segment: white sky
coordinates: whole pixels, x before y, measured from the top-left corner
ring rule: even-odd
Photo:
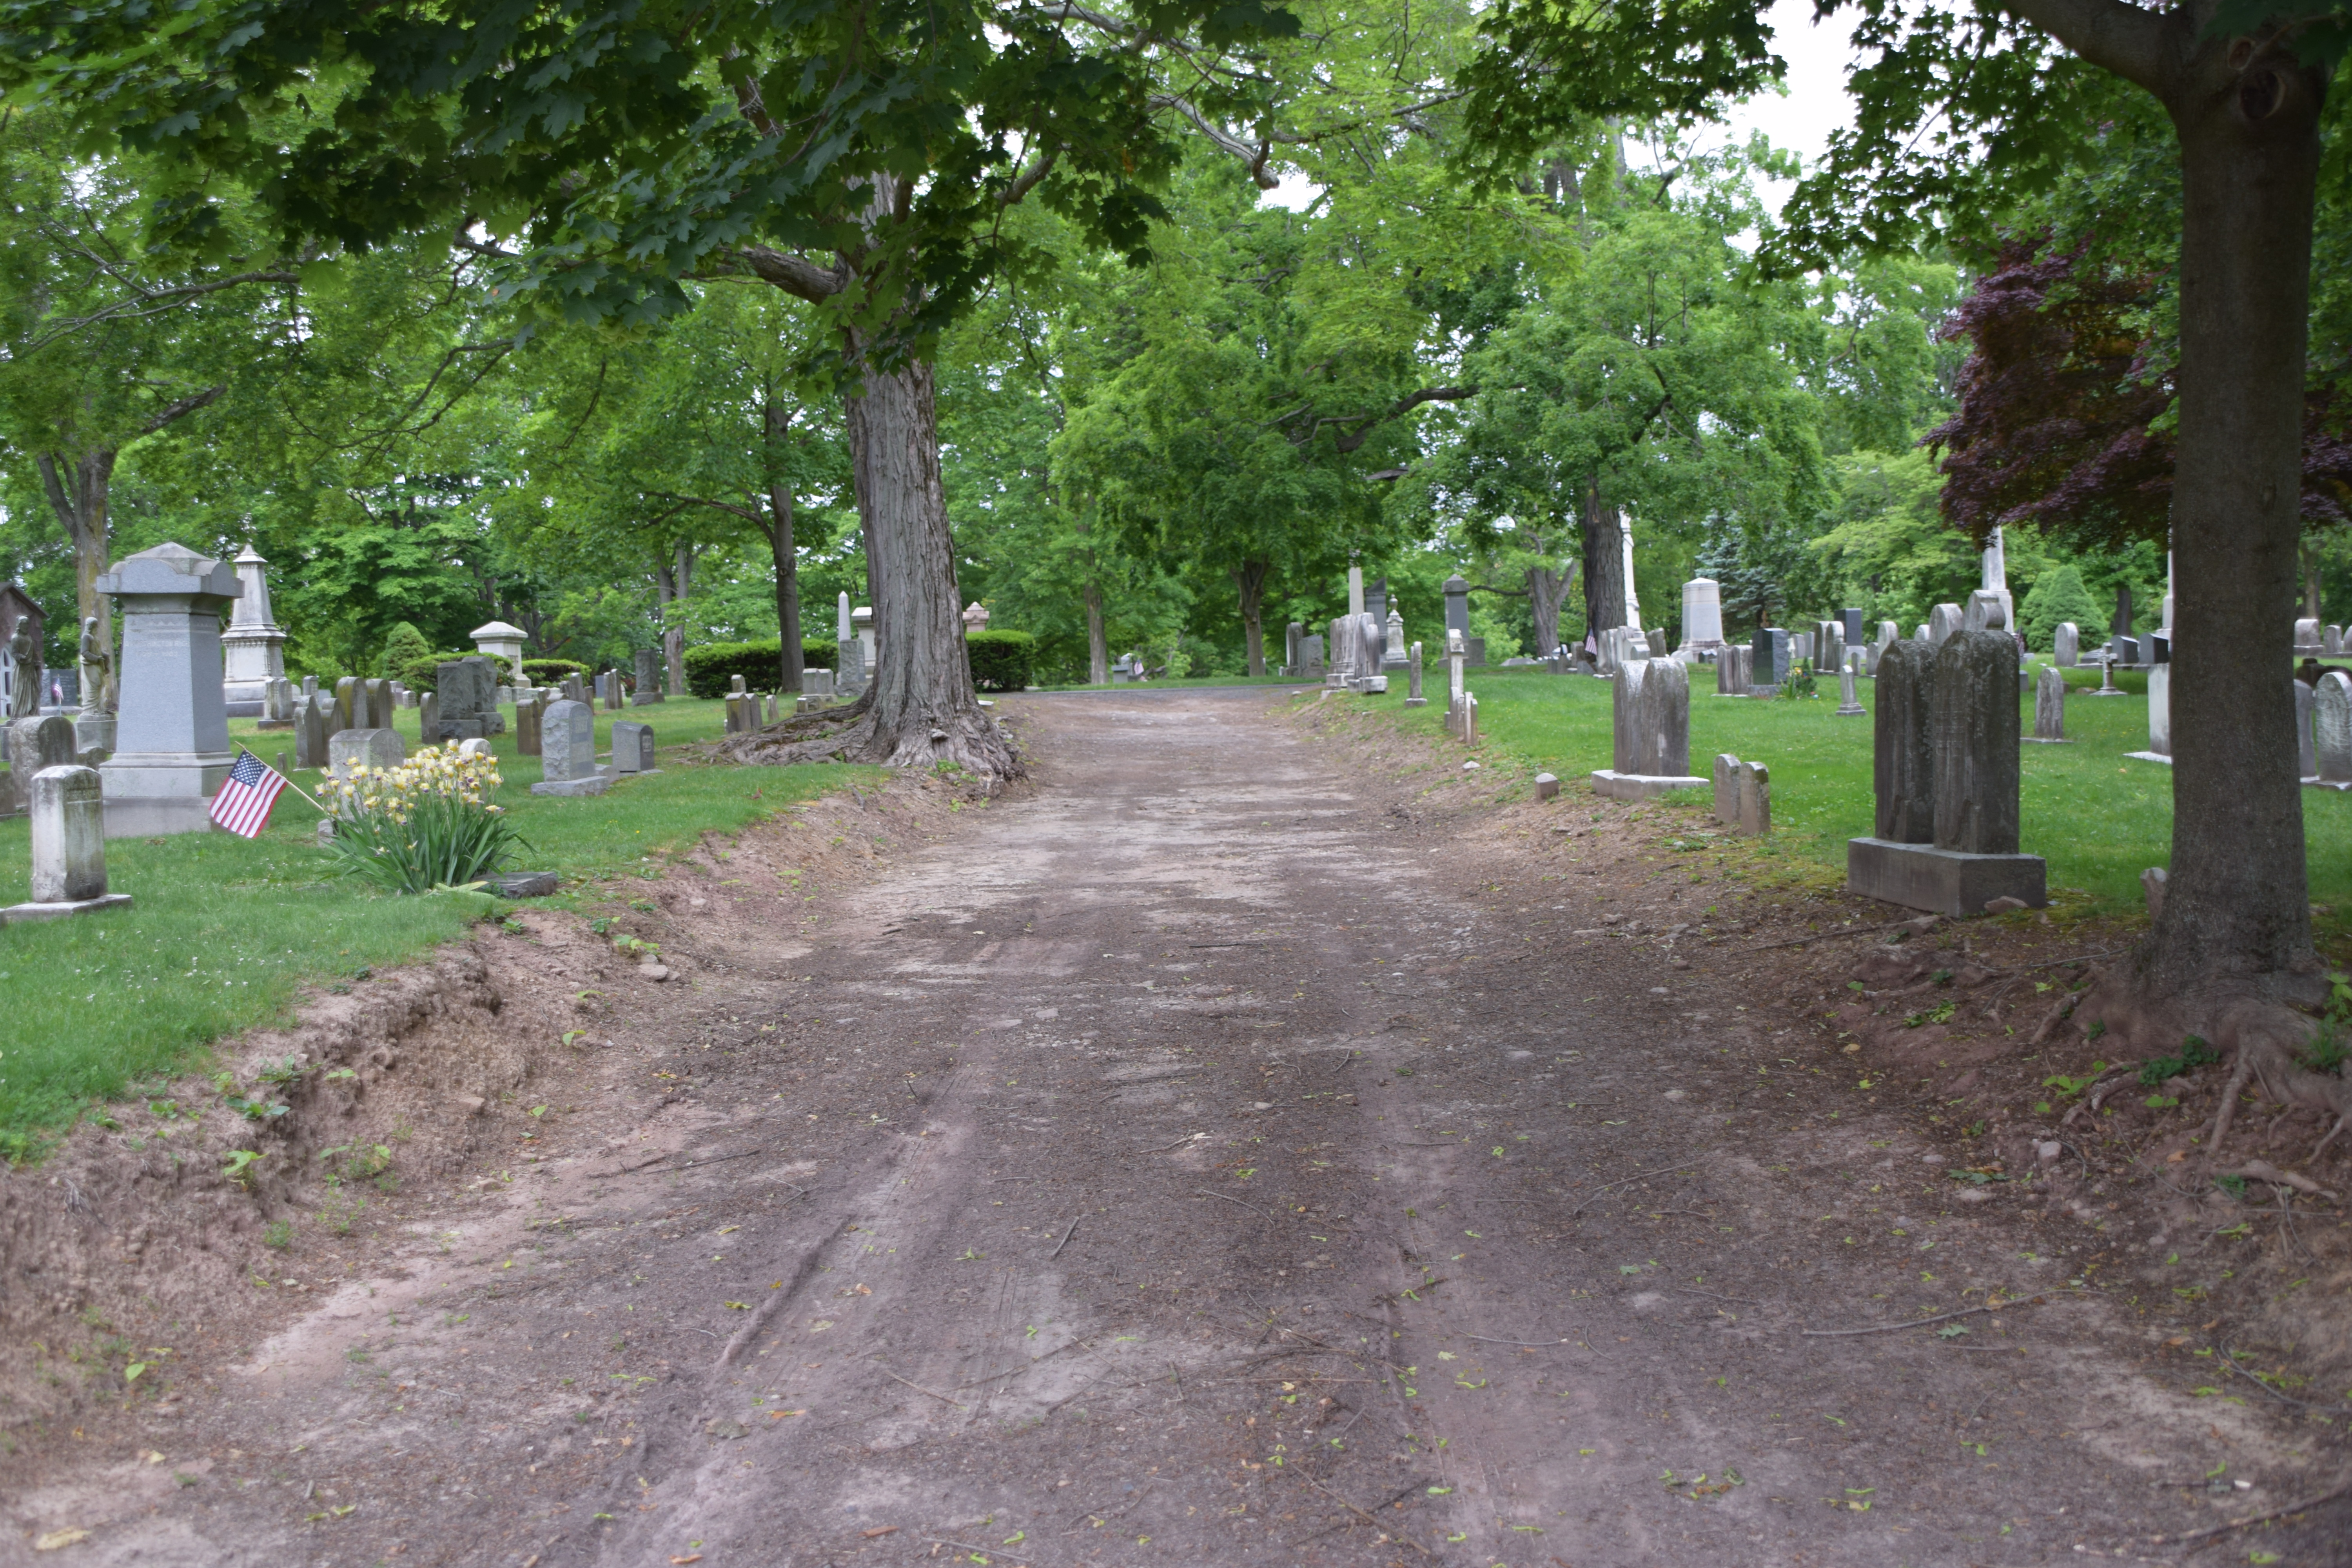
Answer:
[[[1703,129],[1699,133],[1708,145],[1745,141],[1751,132],[1761,131],[1775,146],[1799,153],[1810,168],[1824,151],[1830,132],[1849,122],[1853,105],[1844,91],[1844,69],[1851,54],[1848,18],[1833,16],[1818,27],[1811,22],[1812,0],[1777,0],[1768,14],[1775,48],[1788,64],[1787,94],[1754,98],[1736,107],[1724,125]],[[1318,189],[1295,170],[1285,174],[1276,189],[1261,194],[1262,204],[1300,210],[1312,202]],[[1775,181],[1759,188],[1768,207],[1777,214],[1790,188]]]

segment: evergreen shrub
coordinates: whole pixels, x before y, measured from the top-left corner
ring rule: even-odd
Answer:
[[[715,699],[727,695],[732,676],[742,675],[747,689],[764,692],[775,690],[780,676],[781,639],[772,638],[753,641],[709,644],[686,650],[683,657],[688,692],[698,698]],[[830,642],[803,641],[804,668],[833,668],[837,650]]]
[[[2083,631],[2082,643],[2086,647],[2103,642],[2108,616],[2087,589],[2077,568],[2070,563],[2042,574],[2019,607],[2020,627],[2031,649],[2052,650],[2057,625],[2071,620]]]
[[[982,630],[966,633],[969,665],[975,688],[982,690],[1016,692],[1032,684],[1037,640],[1031,633],[1010,630]]]
[[[543,687],[560,686],[568,676],[587,673],[587,667],[579,661],[555,658],[527,658],[522,661],[523,672],[530,677],[535,686]]]

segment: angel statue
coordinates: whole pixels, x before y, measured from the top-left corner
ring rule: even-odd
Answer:
[[[79,645],[82,712],[89,715],[110,714],[116,710],[118,699],[112,655],[99,633],[97,616],[85,617]]]

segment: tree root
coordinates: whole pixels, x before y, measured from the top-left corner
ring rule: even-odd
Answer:
[[[906,768],[952,764],[992,781],[1008,782],[1025,776],[1022,761],[1003,729],[985,712],[974,708],[935,716],[911,715],[894,731],[886,730],[873,711],[871,692],[846,708],[794,715],[754,732],[725,738],[714,749],[714,754],[730,762],[764,765],[790,765],[837,761]]]

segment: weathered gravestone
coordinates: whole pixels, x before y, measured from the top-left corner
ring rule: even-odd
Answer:
[[[116,595],[123,615],[121,700],[114,753],[101,768],[108,835],[117,837],[210,830],[209,804],[232,764],[224,698],[220,615],[242,591],[233,567],[170,542],[128,557],[97,581],[97,592]]]
[[[358,694],[359,678],[347,676],[336,679],[333,697],[337,729],[366,727],[364,714],[358,711],[360,701]]]
[[[2016,642],[2007,632],[1961,630],[1933,650],[1914,643],[1891,647],[1879,668],[1874,757],[1875,836],[1849,840],[1849,891],[1899,905],[1952,915],[1977,913],[1996,899],[2014,898],[2029,908],[2046,904],[2046,866],[2041,858],[2019,853],[2020,748]]]
[[[515,731],[517,753],[522,755],[541,755],[543,717],[551,694],[542,689],[527,689],[518,693],[515,707]]]
[[[655,764],[656,747],[653,729],[648,724],[622,721],[613,723],[611,744],[612,766],[615,774],[648,773],[659,771]]]
[[[835,694],[834,671],[823,668],[803,668],[802,692],[803,696],[830,700]]]
[[[398,732],[389,728],[361,728],[339,731],[328,741],[328,771],[335,778],[349,779],[359,767],[374,773],[399,766],[405,759],[404,745]]]
[[[2342,626],[2330,625],[2323,629],[2323,657],[2334,658],[2343,656],[2345,652],[2344,631]]]
[[[58,919],[131,903],[128,894],[109,894],[105,866],[106,805],[100,771],[69,763],[43,769],[32,774],[28,787],[30,823],[30,900],[0,911],[0,924]]]
[[[594,720],[593,709],[586,704],[564,700],[550,706],[545,714],[541,737],[542,781],[530,786],[533,795],[601,795],[609,785],[609,776],[597,767],[594,757]]]
[[[2292,682],[2298,747],[2298,778],[2309,781],[2317,775],[2314,731],[2315,707],[2313,689],[2298,679]]]
[[[2170,765],[2168,691],[2170,665],[2152,666],[2147,674],[2148,744],[2147,750],[2126,753],[2129,758]],[[2103,675],[2103,689],[2088,695],[2105,696],[2111,693],[2105,688],[2113,679],[2111,663]]]
[[[2067,743],[2064,732],[2064,702],[2068,689],[2063,678],[2054,667],[2045,666],[2041,670],[2036,682],[2034,727],[2032,741],[2038,743]]]
[[[437,692],[427,691],[420,694],[418,700],[420,736],[423,744],[436,744],[443,739],[439,723],[439,697]]]
[[[373,679],[363,682],[367,699],[367,727],[388,730],[393,727],[396,707],[393,689],[394,683],[388,679]]]
[[[1319,681],[1325,679],[1327,668],[1327,652],[1323,637],[1319,634],[1307,634],[1301,637],[1301,667],[1296,673],[1296,679],[1311,681]]]
[[[1737,826],[1741,834],[1762,837],[1770,831],[1769,775],[1765,763],[1744,762],[1739,764]]]
[[[1814,633],[1809,632],[1794,632],[1790,635],[1790,657],[1793,668],[1805,666],[1812,658]]]
[[[2059,623],[2055,630],[2053,657],[2055,664],[2062,668],[2076,668],[2079,663],[2079,626],[2070,621]]]
[[[661,682],[661,656],[657,649],[639,649],[635,654],[635,701],[638,706],[662,702],[665,699]]]
[[[1678,790],[1706,787],[1709,781],[1688,774],[1688,668],[1679,661],[1660,658],[1621,665],[1612,689],[1613,767],[1592,774],[1594,790],[1606,797],[1634,800],[1654,798]]]
[[[1404,706],[1414,707],[1425,705],[1426,701],[1423,689],[1423,645],[1417,641],[1411,646],[1408,671],[1408,692]]]
[[[331,700],[314,690],[298,697],[295,712],[296,767],[315,770],[325,765],[329,735],[329,715],[331,710]]]
[[[1303,624],[1290,621],[1286,626],[1284,661],[1280,674],[1286,679],[1299,679],[1302,659],[1299,647],[1304,635]]]
[[[1874,678],[1877,672],[1879,662],[1886,649],[1901,637],[1898,625],[1891,620],[1882,620],[1879,624],[1877,635],[1871,646],[1869,653],[1868,672]]]
[[[23,816],[30,808],[32,779],[49,767],[76,765],[78,760],[75,721],[60,715],[16,719],[6,723],[5,739],[8,770],[0,775],[0,817]]]
[[[498,707],[494,667],[478,654],[436,666],[437,739],[446,741],[485,738],[505,732],[505,721]]]
[[[2332,669],[2323,674],[2313,696],[2313,742],[2317,784],[2340,790],[2352,789],[2352,677]]]
[[[2319,657],[2325,648],[2320,622],[2315,618],[2299,618],[2294,622],[2294,652],[2298,657]]]
[[[2111,639],[2110,647],[2112,662],[2128,668],[2137,667],[2142,660],[2142,652],[2139,639],[2132,636],[2117,635]]]
[[[1732,753],[1718,753],[1714,760],[1711,772],[1713,816],[1720,823],[1730,826],[1737,822],[1739,759]]]
[[[1958,605],[1948,603],[1936,605],[1932,611],[1927,629],[1927,641],[1939,647],[1950,636],[1965,627],[1965,614]]]
[[[1716,663],[1717,696],[1745,696],[1750,694],[1753,648],[1746,645],[1726,643],[1718,650]]]
[[[1839,716],[1864,716],[1867,710],[1858,702],[1857,679],[1860,662],[1864,657],[1860,650],[1853,650],[1842,659],[1840,673],[1841,703],[1835,713]]]
[[[2010,597],[2005,591],[1992,589],[1979,589],[1971,593],[1964,616],[1964,628],[1972,631],[2006,630]]]

